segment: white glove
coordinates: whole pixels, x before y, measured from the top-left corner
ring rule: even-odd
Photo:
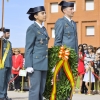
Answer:
[[[0,32],[0,39],[3,35],[3,32]]]
[[[35,70],[31,67],[28,67],[27,69],[26,67],[26,71],[29,73],[33,73],[34,71]]]

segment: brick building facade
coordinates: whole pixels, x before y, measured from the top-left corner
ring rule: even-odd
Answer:
[[[100,46],[100,0],[65,0],[68,1],[74,2],[75,7],[74,8],[75,11],[73,19],[77,24],[78,39],[78,43],[80,44],[83,43],[87,43],[89,45],[94,45],[92,46],[96,47]],[[54,36],[55,38],[54,32],[55,34],[54,26],[57,19],[63,17],[63,13],[61,11],[61,7],[59,6],[58,5],[59,2],[61,2],[61,0],[44,0],[44,2],[46,10],[47,15],[47,19],[45,23],[45,25],[47,29],[48,33],[50,37],[49,46],[50,47],[54,45]]]

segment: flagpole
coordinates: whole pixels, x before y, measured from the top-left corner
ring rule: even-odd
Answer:
[[[3,31],[4,23],[4,0],[2,0],[2,23],[1,28],[2,30],[0,31]],[[0,36],[0,66],[2,62],[2,40]]]
[[[3,32],[4,22],[4,0],[2,0],[2,30]]]

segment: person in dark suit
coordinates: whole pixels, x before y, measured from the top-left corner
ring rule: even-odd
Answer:
[[[8,40],[10,36],[10,29],[5,29],[4,27],[3,31],[2,42],[2,60],[1,58],[2,62],[0,62],[0,81],[1,79],[0,84],[0,100],[13,100],[10,98],[8,98],[7,93],[8,83],[10,79],[11,74],[12,60],[12,49],[11,42]]]
[[[46,30],[44,26],[42,26],[42,24],[46,19],[46,14],[44,6],[41,6],[37,7],[28,9],[30,10],[26,13],[29,14],[29,19],[32,21],[34,21],[34,23],[28,27],[26,34],[26,38],[25,53],[25,66],[26,70],[29,74],[30,85],[29,94],[29,100],[43,100],[43,95],[42,97],[45,87],[46,79],[48,67],[48,42],[49,38]]]

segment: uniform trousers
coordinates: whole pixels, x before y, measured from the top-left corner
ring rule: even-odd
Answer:
[[[0,98],[6,98],[7,97],[7,93],[8,83],[10,80],[11,72],[11,68],[7,67],[2,68],[4,69],[0,69]]]
[[[29,93],[29,99],[27,100],[43,100],[43,93],[45,89],[45,88],[46,81],[47,71],[34,70],[34,72],[33,73],[29,73],[30,86]]]

